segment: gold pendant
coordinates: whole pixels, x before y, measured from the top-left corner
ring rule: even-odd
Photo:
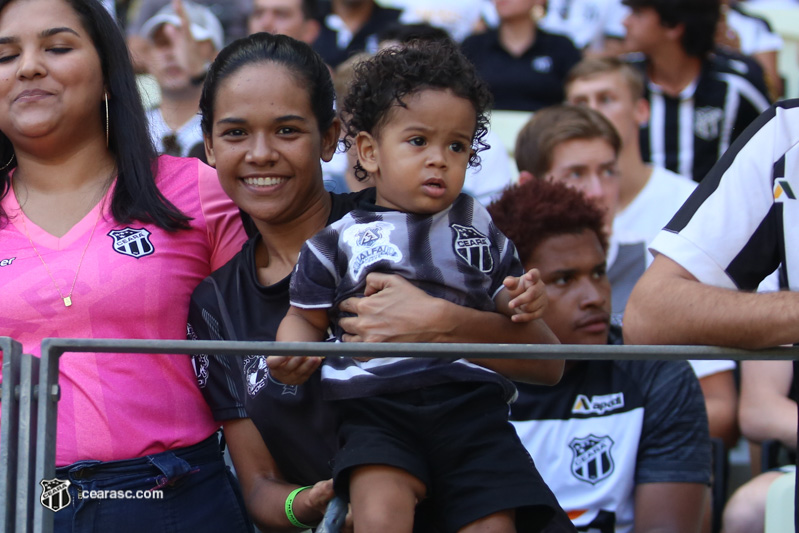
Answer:
[[[63,298],[64,303],[65,307],[68,307],[72,305],[71,296],[68,296]]]

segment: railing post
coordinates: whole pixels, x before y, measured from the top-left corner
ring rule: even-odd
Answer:
[[[22,345],[8,337],[0,337],[0,350],[3,354],[3,364],[2,393],[0,397],[2,412],[0,418],[0,530],[10,532],[14,531],[17,487],[17,463],[19,459],[18,441],[19,419],[19,402],[18,395],[20,379],[20,368],[22,356]]]
[[[19,394],[18,449],[15,532],[20,533],[33,532],[33,508],[37,482],[35,475],[35,455],[32,453],[36,446],[36,428],[38,393],[39,358],[29,355],[23,355],[21,359]]]
[[[38,417],[36,431],[35,473],[37,482],[44,479],[53,479],[55,475],[56,433],[57,410],[60,397],[60,391],[58,380],[59,357],[63,351],[52,348],[49,341],[45,339],[41,346],[41,364],[39,370],[39,388]],[[54,522],[54,513],[39,503],[33,509],[33,530],[39,533],[52,533]],[[39,500],[42,489],[40,484],[38,489],[35,493],[35,500]]]

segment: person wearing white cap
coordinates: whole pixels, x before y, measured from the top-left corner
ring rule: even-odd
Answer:
[[[224,32],[220,22],[209,8],[187,0],[173,0],[142,25],[140,34],[149,42],[144,64],[157,81],[161,94],[161,101],[159,106],[149,110],[147,114],[152,138],[157,150],[161,153],[183,157],[193,156],[205,159],[198,110],[200,96],[207,67],[224,44]]]

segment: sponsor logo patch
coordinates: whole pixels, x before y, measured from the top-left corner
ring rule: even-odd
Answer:
[[[795,200],[796,196],[787,179],[781,178],[783,179],[776,179],[774,183],[773,190],[774,198],[775,202],[782,203],[786,202],[788,200]]]
[[[572,413],[579,414],[603,414],[606,412],[616,410],[624,407],[624,393],[612,393],[614,394],[592,396],[590,399],[585,395],[578,395],[572,409]]]

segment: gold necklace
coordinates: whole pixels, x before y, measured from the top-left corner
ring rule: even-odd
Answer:
[[[47,264],[33,242],[29,234],[25,220],[26,216],[21,211],[24,231],[34,251],[45,268],[65,307],[69,307],[73,304],[71,299],[78,276],[86,252],[93,237],[101,215],[103,210],[101,204],[98,208],[98,215],[89,238],[84,248],[75,273],[70,290],[65,298],[58,284],[54,278]]]

